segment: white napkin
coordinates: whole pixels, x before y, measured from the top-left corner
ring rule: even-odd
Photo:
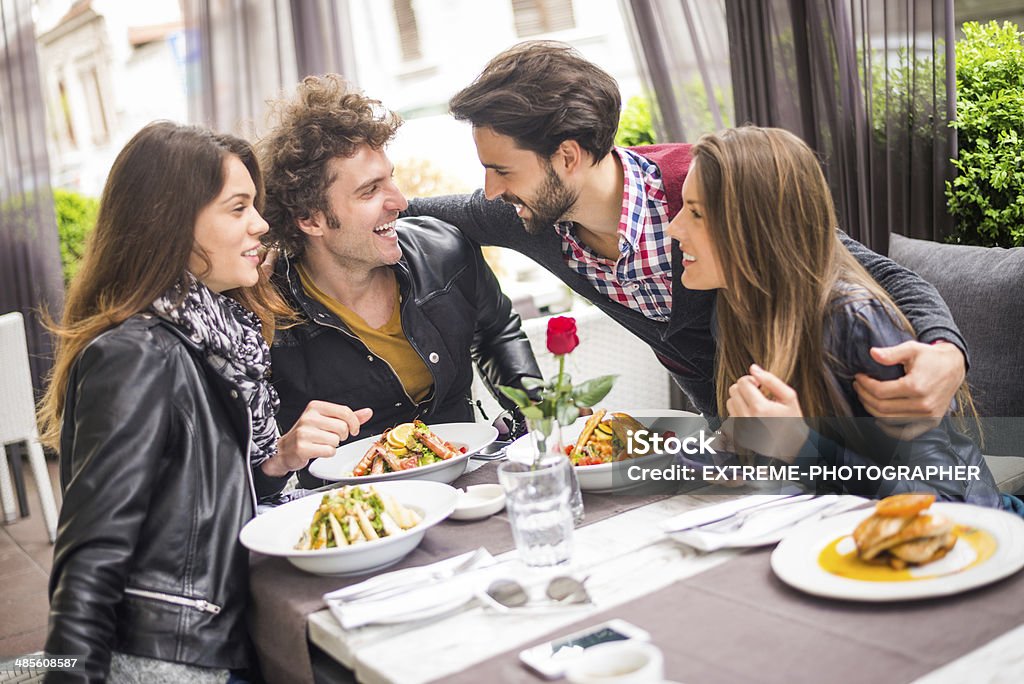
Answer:
[[[472,599],[490,577],[483,571],[497,563],[492,556],[485,552],[473,567],[445,580],[433,579],[433,573],[459,565],[477,551],[473,551],[428,565],[396,571],[374,577],[364,582],[325,594],[324,599],[332,613],[344,629],[352,629],[374,623],[389,623],[417,619],[459,607]],[[363,599],[346,599],[365,589],[391,586],[408,586],[409,590],[397,595]]]
[[[778,542],[798,523],[826,512],[830,515],[860,505],[863,500],[858,497],[830,495],[804,499],[794,496],[791,503],[766,506],[763,511],[751,511],[750,516],[738,529],[730,530],[727,526],[720,530],[697,528],[669,533],[674,540],[705,552],[726,548],[740,548],[761,546]]]
[[[776,502],[801,499],[809,499],[812,495],[799,495],[799,497],[792,495],[761,494],[744,496],[711,505],[705,506],[679,514],[660,523],[660,528],[669,533],[704,524],[720,519],[748,508],[774,506]]]

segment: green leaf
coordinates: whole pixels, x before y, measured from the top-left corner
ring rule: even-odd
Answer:
[[[527,391],[546,387],[546,383],[542,379],[531,377],[523,377],[520,382],[523,388]]]
[[[605,375],[586,381],[575,388],[572,394],[574,402],[577,406],[591,407],[603,399],[611,390],[617,375]]]
[[[570,402],[561,404],[557,407],[556,417],[561,425],[566,426],[570,425],[576,421],[580,414],[579,408],[574,404]]]
[[[540,407],[533,405],[524,407],[520,407],[524,417],[530,420],[538,420],[544,417]]]
[[[497,387],[503,394],[514,402],[518,408],[523,409],[525,415],[525,409],[531,405],[530,399],[526,392],[520,389],[508,386],[500,385]]]

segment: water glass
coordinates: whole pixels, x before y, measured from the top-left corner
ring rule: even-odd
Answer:
[[[506,495],[506,503],[513,536],[521,560],[526,566],[545,567],[568,563],[571,557],[573,519],[570,503],[570,464],[568,458],[553,456],[534,463],[504,462],[498,467],[498,477]]]

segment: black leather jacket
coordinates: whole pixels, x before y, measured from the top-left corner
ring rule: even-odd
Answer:
[[[475,420],[470,397],[474,362],[480,365],[484,377],[491,383],[518,386],[523,376],[542,376],[518,317],[477,247],[452,226],[436,219],[426,217],[399,221],[397,227],[403,258],[394,267],[401,294],[401,318],[403,331],[432,374],[433,390],[423,402],[415,403],[408,396],[393,369],[373,353],[335,315],[305,293],[293,263],[283,256],[278,262],[275,284],[304,319],[303,324],[278,331],[272,349],[272,379],[282,401],[277,420],[283,433],[292,427],[310,400],[322,400],[357,408],[372,407],[374,414],[355,439],[366,437],[417,417],[429,423],[459,422]],[[324,484],[305,470],[299,472],[300,483],[308,488]],[[506,409],[514,405],[501,394],[498,399]],[[267,488],[259,486],[261,496]]]
[[[851,418],[826,419],[819,427],[826,436],[814,431],[797,462],[804,466],[819,464],[836,467],[847,466],[862,466],[861,472],[871,466],[900,466],[916,468],[959,466],[977,468],[977,477],[933,477],[927,480],[861,476],[848,479],[827,481],[820,479],[814,483],[819,490],[853,493],[880,498],[891,494],[921,491],[934,493],[938,498],[997,508],[1001,506],[1001,498],[993,477],[978,446],[960,431],[951,416],[945,417],[940,425],[909,441],[897,440],[882,431],[860,401],[853,387],[854,374],[861,373],[880,380],[897,379],[905,374],[902,366],[883,366],[870,356],[870,348],[893,346],[915,338],[893,320],[889,310],[862,288],[854,287],[836,301],[836,306],[826,322],[825,343],[836,388],[848,405]]]
[[[80,355],[70,377],[61,438],[60,470],[63,499],[50,586],[51,605],[46,653],[79,657],[86,681],[104,681],[113,651],[214,668],[243,668],[249,663],[245,613],[248,597],[248,555],[237,539],[241,527],[253,516],[255,496],[248,468],[249,416],[247,405],[234,387],[208,366],[196,347],[174,327],[149,314],[140,314],[96,338]],[[50,672],[45,681],[83,681],[82,673]]]

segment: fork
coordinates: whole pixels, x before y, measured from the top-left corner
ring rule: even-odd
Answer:
[[[821,520],[853,511],[874,507],[875,501],[865,501],[853,506],[843,506],[846,502],[840,498],[825,506],[813,509],[806,517],[796,521],[788,519],[778,526],[767,531],[767,533],[811,517],[816,517]],[[730,533],[738,530],[765,509],[759,508],[740,512],[737,517],[726,520],[721,520],[699,528],[703,531],[710,531],[716,533]],[[768,508],[774,509],[781,508],[791,503],[801,503],[801,501],[791,501]],[[820,497],[814,497],[803,501],[812,501]],[[718,523],[729,523],[723,526]]]
[[[759,506],[737,512],[737,514],[728,518],[711,522],[707,524],[698,526],[695,529],[717,533],[730,533],[738,530],[761,513],[782,509],[794,504],[805,503],[819,498],[814,496],[808,498],[798,497],[768,505]],[[825,508],[826,509],[838,502],[834,502]]]
[[[805,494],[803,495],[783,495],[773,500],[764,501],[760,503],[742,508],[696,524],[673,527],[663,527],[667,533],[680,532],[690,530],[703,529],[721,522],[731,521],[741,515],[745,516],[759,511],[786,505],[809,499],[812,495]]]
[[[408,570],[409,576],[405,579],[393,578],[397,583],[388,583],[380,587],[374,586],[352,593],[345,593],[334,598],[346,602],[369,600],[379,600],[391,597],[417,589],[427,583],[444,581],[471,569],[487,555],[486,548],[480,547],[471,556],[453,567],[440,568],[425,573],[414,568]]]

